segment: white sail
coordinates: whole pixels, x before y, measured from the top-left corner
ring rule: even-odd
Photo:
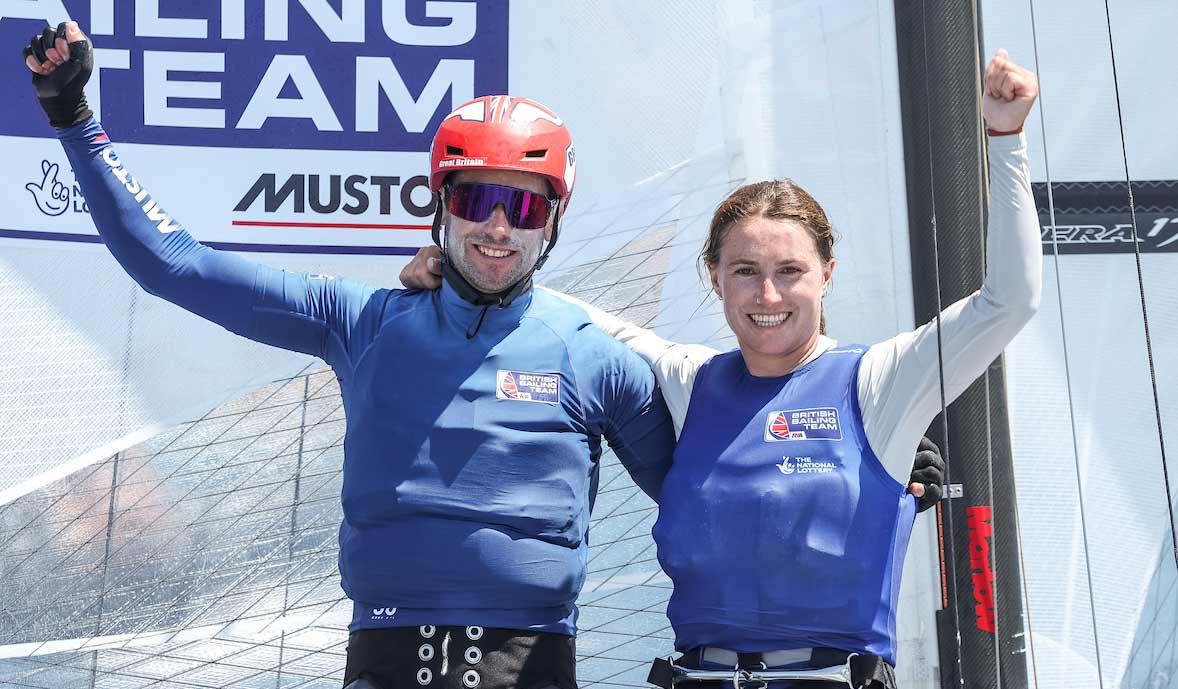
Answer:
[[[93,27],[102,78],[90,92],[126,164],[193,235],[274,265],[394,285],[406,251],[430,242],[424,189],[401,190],[428,168],[429,121],[484,89],[527,95],[560,112],[577,141],[578,183],[562,237],[540,279],[677,340],[734,347],[720,309],[699,277],[696,259],[714,205],[742,182],[788,175],[814,193],[840,233],[837,276],[826,306],[832,334],[845,341],[875,342],[914,325],[893,3],[885,0],[713,1],[555,3],[536,0],[410,3],[298,3],[266,3],[266,14],[234,14],[233,4],[134,15],[115,3],[0,2],[0,40],[17,45],[39,27],[29,16],[62,7]],[[295,677],[299,686],[338,686],[349,611],[334,570],[343,420],[333,376],[312,359],[249,343],[138,290],[98,243],[57,142],[51,139],[18,62],[0,67],[15,106],[0,111],[0,236],[0,574],[0,686],[115,686],[127,676],[218,687]],[[1095,686],[1098,649],[1104,687],[1175,687],[1161,650],[1174,618],[1168,523],[1132,254],[1049,256],[1041,313],[1008,351],[1007,370],[1035,680],[1040,687]],[[578,648],[581,686],[642,686],[651,657],[672,650],[664,608],[670,584],[658,569],[648,532],[656,509],[608,459],[595,510]],[[1052,182],[1116,181],[1125,178],[1102,3],[1036,2],[1044,124],[1028,122],[1035,181]],[[1177,179],[1178,137],[1171,136],[1178,8],[1159,1],[1111,4],[1131,176],[1135,179]],[[934,611],[941,606],[933,519],[922,514],[911,543],[901,596],[898,673],[903,687],[940,687]],[[1178,312],[1168,290],[1174,252],[1142,257],[1164,426],[1174,434]],[[984,0],[986,49],[1004,46],[1028,66],[1034,53],[1026,4]],[[162,72],[190,52],[203,77]],[[257,33],[273,42],[254,53],[240,37]],[[415,40],[429,56],[403,58],[397,49]],[[332,205],[333,174],[342,194]]]

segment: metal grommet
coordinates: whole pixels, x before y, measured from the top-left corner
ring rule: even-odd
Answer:
[[[430,661],[434,656],[434,649],[431,644],[426,643],[421,645],[418,651],[419,659],[423,661]]]
[[[428,668],[423,667],[418,670],[416,678],[419,685],[426,686],[432,681],[432,671]]]
[[[474,665],[480,662],[482,658],[482,651],[477,647],[473,646],[467,648],[464,653],[464,657],[468,664]]]
[[[431,638],[435,635],[436,631],[436,627],[433,625],[423,625],[419,627],[419,631],[422,638]]]
[[[466,633],[467,637],[471,640],[476,640],[480,639],[483,635],[484,631],[481,626],[468,626],[466,629]]]
[[[474,670],[468,670],[463,673],[462,679],[463,685],[471,689],[472,689],[480,684],[481,678],[478,672]]]

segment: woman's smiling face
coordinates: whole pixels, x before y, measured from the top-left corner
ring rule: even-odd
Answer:
[[[833,258],[823,261],[819,255],[813,234],[802,223],[791,219],[773,219],[758,215],[735,222],[724,235],[719,253],[719,261],[708,266],[713,287],[722,300],[727,321],[736,336],[747,366],[752,374],[764,377],[783,375],[801,363],[814,350],[819,336],[823,297],[836,263]]]

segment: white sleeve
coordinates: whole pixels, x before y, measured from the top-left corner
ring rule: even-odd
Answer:
[[[663,339],[650,330],[637,326],[573,297],[538,285],[550,294],[585,310],[594,324],[609,335],[619,340],[647,361],[654,372],[662,390],[663,396],[673,420],[676,438],[680,435],[687,412],[696,373],[705,362],[717,354],[717,350],[705,346],[678,344]]]
[[[1040,226],[1030,184],[1025,135],[990,137],[990,210],[986,248],[986,275],[980,290],[946,308],[940,316],[946,404],[952,401],[980,376],[1036,312],[1040,298],[1042,275],[1042,256]],[[936,320],[868,348],[860,366],[858,393],[867,439],[891,476],[906,486],[912,467],[917,444],[931,421],[941,410]]]

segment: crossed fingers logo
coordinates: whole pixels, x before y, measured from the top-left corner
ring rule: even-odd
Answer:
[[[58,180],[59,165],[46,160],[41,161],[42,179],[38,182],[29,182],[25,187],[32,195],[38,209],[43,213],[50,216],[60,216],[70,207],[70,186]]]

